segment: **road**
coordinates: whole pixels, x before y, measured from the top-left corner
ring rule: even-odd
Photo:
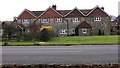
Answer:
[[[5,64],[11,63],[24,64],[85,64],[100,63],[104,64],[105,63],[117,63],[118,61],[118,45],[74,45],[70,46],[3,46],[2,49],[2,63]]]

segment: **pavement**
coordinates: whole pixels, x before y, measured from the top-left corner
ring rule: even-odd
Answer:
[[[14,63],[19,64],[89,64],[98,63],[102,64],[111,63],[118,63],[118,45],[73,45],[69,46],[2,46],[1,51],[2,49],[2,55],[1,53],[2,59],[2,63],[5,64],[10,64]]]

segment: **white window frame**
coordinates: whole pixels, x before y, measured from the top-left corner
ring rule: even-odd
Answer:
[[[45,23],[49,23],[49,19],[48,18],[44,18],[40,20],[42,21],[40,22]]]
[[[62,22],[62,18],[55,18],[55,22]]]
[[[30,23],[30,19],[22,19],[22,23],[25,25],[28,25]]]
[[[26,29],[25,32],[26,33],[30,33],[30,29]]]
[[[86,28],[82,28],[82,33],[85,34],[87,33],[87,29]]]
[[[60,34],[67,34],[67,29],[61,29],[60,32]]]
[[[101,21],[101,17],[94,17],[94,21]]]
[[[3,29],[0,29],[0,35],[3,35]]]
[[[72,34],[75,34],[75,29],[73,28],[72,30],[71,28]]]
[[[79,17],[75,17],[74,19],[73,17],[73,22],[80,22],[80,18]]]

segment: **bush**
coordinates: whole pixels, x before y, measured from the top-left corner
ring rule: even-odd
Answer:
[[[42,41],[46,41],[50,40],[53,36],[53,32],[50,30],[44,28],[41,32],[38,32],[37,37],[37,39]]]
[[[27,33],[23,35],[24,37],[22,38],[26,41],[29,41],[34,39],[34,37],[32,33]]]
[[[3,45],[4,46],[8,46],[9,45],[6,41]]]

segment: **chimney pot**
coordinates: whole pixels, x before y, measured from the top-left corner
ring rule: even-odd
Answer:
[[[52,5],[52,7],[55,11],[57,6],[56,5]]]
[[[104,7],[101,7],[102,10],[104,10]]]

